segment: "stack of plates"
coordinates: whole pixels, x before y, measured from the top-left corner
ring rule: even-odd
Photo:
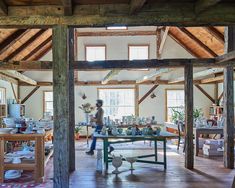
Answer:
[[[14,128],[0,128],[0,134],[9,134],[13,129]]]

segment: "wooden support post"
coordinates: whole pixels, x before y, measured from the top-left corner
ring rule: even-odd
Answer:
[[[73,62],[75,59],[74,53],[75,43],[75,29],[71,28],[69,28],[69,172],[71,172],[75,171],[75,141],[74,137],[75,125],[75,111],[74,106],[75,102],[74,93],[74,73]]]
[[[139,116],[139,85],[136,84],[135,87],[135,116]]]
[[[21,104],[23,104],[36,92],[40,87],[41,86],[37,86],[21,101]]]
[[[185,167],[189,169],[193,169],[194,167],[194,154],[193,135],[193,67],[192,65],[188,65],[184,67],[185,84],[184,88],[185,92]]]
[[[234,86],[233,81],[234,73],[233,66],[226,66],[224,69],[224,85],[223,98],[224,102],[223,103],[225,120],[224,129],[224,166],[227,168],[233,169],[234,167],[234,106]],[[229,26],[229,27],[225,29],[225,52],[229,52],[235,49],[235,27],[233,26]]]
[[[68,53],[69,49],[68,40],[69,32],[68,26],[64,25],[58,25],[53,28],[53,85],[54,119],[54,180],[54,188],[69,188],[69,160],[70,154],[69,156],[70,148],[69,150],[70,132],[70,119],[72,104],[70,104],[72,96],[70,92],[74,92],[74,87],[70,88],[72,82],[74,82],[73,78],[73,74],[71,74],[71,67],[72,69],[71,61],[69,61],[69,55]]]
[[[18,103],[17,97],[13,84],[11,82],[11,86],[14,97],[15,101]]]

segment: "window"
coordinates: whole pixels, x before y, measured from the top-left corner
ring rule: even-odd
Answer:
[[[137,46],[133,45],[129,45],[129,60],[140,60],[149,59],[149,46],[147,45],[137,45],[139,46],[135,45]]]
[[[98,89],[98,94],[99,98],[103,100],[103,104],[104,114],[105,117],[110,116],[110,118],[115,119],[121,119],[123,115],[124,116],[128,116],[136,114],[135,113],[135,92],[134,88],[122,88],[118,89],[108,88],[110,89],[104,88],[106,89]]]
[[[106,46],[102,45],[104,46],[86,46],[86,50],[85,48],[86,54],[86,61],[99,61],[99,60],[101,61],[106,59]]]
[[[172,114],[173,110],[171,109],[174,109],[178,111],[184,111],[184,90],[166,90],[166,119],[167,121],[171,121]]]
[[[4,88],[0,88],[0,104],[6,104],[6,89]]]
[[[53,92],[51,91],[44,91],[43,104],[44,102],[44,113],[51,113],[49,114],[53,115]]]

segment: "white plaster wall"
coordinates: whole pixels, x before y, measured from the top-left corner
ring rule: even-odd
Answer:
[[[154,92],[157,97],[153,99],[149,97],[142,102],[139,107],[139,115],[143,117],[149,117],[154,115],[159,123],[163,123],[165,120],[165,110],[166,106],[165,95],[165,89],[183,89],[183,86],[178,86],[160,85]],[[82,111],[77,107],[84,103],[88,102],[94,105],[98,97],[97,88],[96,86],[84,86],[80,87],[76,86],[75,89],[75,113],[76,115],[75,120],[76,122],[80,121],[84,121],[84,115]],[[35,118],[33,119],[38,119],[42,118],[43,114],[43,91],[52,90],[52,87],[42,87],[33,94],[26,102],[26,116]],[[198,89],[194,87],[194,108],[203,108],[204,115],[208,116],[209,106],[212,104],[210,100],[201,93]],[[140,86],[139,91],[139,99],[153,86],[148,86]],[[202,87],[212,96],[214,96],[214,85],[203,85]],[[21,96],[23,97],[27,95],[34,87],[21,87]],[[84,92],[88,98],[84,101],[79,94]],[[112,87],[117,87],[116,85]],[[125,87],[130,87],[129,85]]]
[[[6,97],[7,101],[9,99],[15,99],[14,96],[14,94],[12,90],[11,85],[10,83],[6,81],[0,80],[0,87],[2,87],[6,89]],[[17,87],[14,83],[13,85],[14,89],[17,95]]]

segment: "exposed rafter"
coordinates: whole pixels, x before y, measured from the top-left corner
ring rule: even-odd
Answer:
[[[43,29],[41,30],[34,35],[22,45],[10,54],[3,60],[8,61],[12,59],[22,51],[30,45],[36,40],[44,33],[47,31]]]
[[[131,0],[130,5],[130,14],[134,14],[138,12],[144,5],[147,1],[148,0]]]
[[[36,56],[34,59],[35,61],[36,59],[36,61],[40,59],[52,49],[52,41],[50,42],[46,45],[45,44],[45,48],[37,55]]]
[[[110,81],[113,77],[113,76],[117,75],[120,71],[121,70],[111,70],[104,78],[101,83],[103,84],[107,84],[109,80]]]
[[[185,28],[180,28],[180,30],[184,33],[190,38],[194,41],[202,48],[213,57],[215,57],[219,55],[217,54],[202,42],[195,36]]]
[[[13,45],[16,41],[20,40],[23,36],[29,32],[29,30],[25,29],[21,29],[16,31],[0,43],[0,54],[4,53],[7,49]]]
[[[1,73],[13,78],[14,78],[29,84],[32,85],[37,85],[37,82],[30,78],[16,71],[12,70],[0,70]]]
[[[38,46],[34,49],[26,56],[21,60],[24,61],[25,61],[29,59],[30,58],[40,50],[46,45],[50,42],[52,41],[52,36],[50,36]]]
[[[221,1],[222,0],[197,0],[196,4],[195,5],[195,12],[198,14],[207,10]]]
[[[193,77],[194,79],[209,75],[214,74],[220,72],[224,71],[223,70],[223,68],[213,68],[209,69],[197,72],[193,74]],[[180,77],[170,80],[169,83],[174,83],[181,82],[185,79],[183,75],[182,77]]]
[[[0,3],[0,12],[4,13],[2,14],[8,15],[8,7],[4,0],[1,0]]]
[[[72,0],[61,0],[64,10],[64,15],[67,16],[72,16],[73,12],[72,4]]]
[[[171,39],[172,38],[180,45],[193,56],[199,58],[201,58],[201,56],[189,47],[188,44],[187,44],[181,39],[171,30],[168,31],[170,37],[171,35]]]
[[[204,29],[206,29],[210,34],[211,32],[211,36],[212,34],[220,43],[224,45],[225,40],[224,39],[224,35],[214,27],[212,26],[208,26],[210,27],[204,27]]]
[[[152,79],[150,78],[158,77],[165,73],[169,72],[170,69],[166,68],[162,68],[162,69],[157,70],[154,72],[150,74],[146,75],[141,78],[137,80],[136,81],[137,84],[142,83],[146,81]]]
[[[161,55],[166,41],[166,37],[167,38],[170,27],[166,27],[164,31],[164,33],[161,39],[161,41],[158,54],[160,54]]]
[[[41,87],[39,86],[35,86],[35,88],[24,98],[21,102],[23,105],[37,90]]]

